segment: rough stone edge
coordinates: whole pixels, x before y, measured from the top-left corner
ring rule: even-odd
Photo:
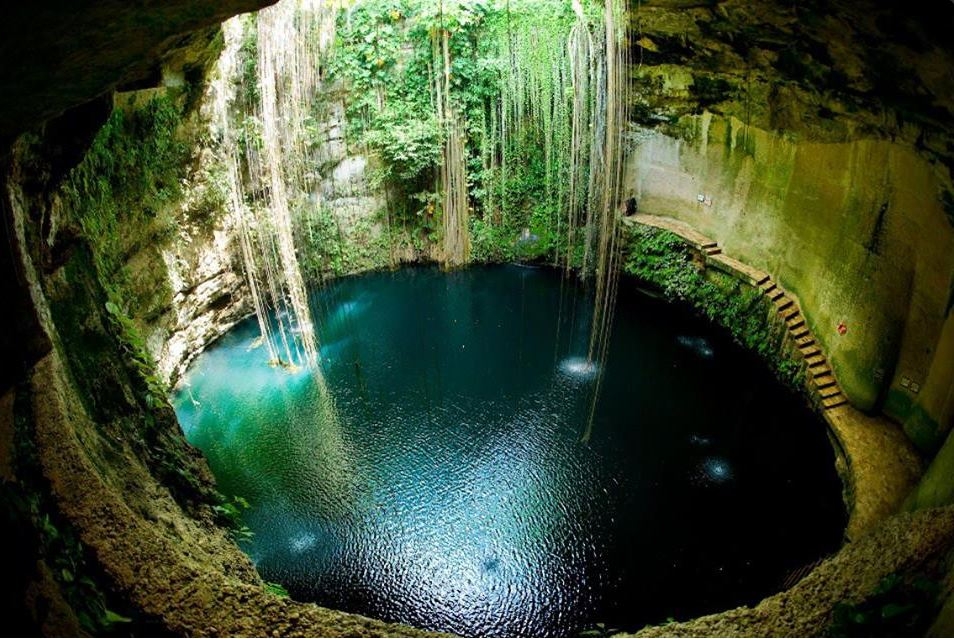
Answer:
[[[954,506],[896,515],[875,530],[855,542],[847,544],[839,553],[822,563],[805,578],[789,590],[766,598],[752,608],[742,607],[686,621],[645,628],[632,636],[651,637],[667,636],[678,637],[689,636],[740,637],[763,636],[821,636],[830,627],[835,606],[842,602],[857,603],[869,596],[883,578],[892,573],[914,574],[923,572],[934,574],[941,572],[954,546]]]
[[[282,598],[267,593],[259,579],[247,579],[249,559],[218,530],[195,531],[202,526],[185,515],[134,457],[126,457],[129,486],[119,488],[111,484],[97,458],[103,444],[67,372],[62,347],[37,270],[27,250],[25,205],[19,179],[10,179],[4,196],[10,200],[13,222],[13,255],[43,332],[54,346],[27,372],[34,414],[34,441],[43,474],[58,510],[74,526],[79,538],[113,584],[114,589],[148,617],[158,618],[171,633],[192,636],[439,636],[439,634]],[[123,489],[147,492],[162,503],[160,509],[181,522],[151,520],[133,509],[124,499]],[[177,530],[192,528],[191,545]]]
[[[79,536],[121,593],[146,614],[160,618],[171,632],[197,636],[436,636],[432,633],[269,595],[261,586],[224,574],[203,560],[206,548],[185,549],[153,524],[136,515],[124,502],[121,495],[103,479],[76,433],[94,429],[66,375],[59,353],[55,350],[35,365],[31,379],[36,432],[36,444],[46,479],[61,511],[77,529]],[[233,544],[235,563],[247,561]]]
[[[57,502],[120,590],[146,613],[160,617],[171,631],[194,635],[437,636],[421,630],[270,596],[257,585],[243,582],[184,554],[178,546],[148,522],[136,516],[97,471],[75,432],[93,428],[66,374],[57,348],[35,366],[32,380],[38,449]],[[920,565],[947,548],[954,537],[954,508],[933,511],[936,521],[923,512],[898,517],[857,544],[849,544],[788,591],[767,598],[754,608],[739,608],[685,622],[641,630],[641,636],[806,635],[822,633],[830,619],[832,606],[841,600],[862,598],[884,575],[895,570]],[[237,562],[244,558],[235,547]]]

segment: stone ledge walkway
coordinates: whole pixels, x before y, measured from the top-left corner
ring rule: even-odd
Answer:
[[[914,487],[923,472],[922,462],[914,447],[896,424],[881,416],[869,416],[851,406],[841,389],[821,348],[807,326],[797,300],[777,284],[770,275],[724,254],[715,241],[703,235],[684,222],[663,216],[640,214],[623,218],[625,225],[639,224],[669,231],[679,236],[702,255],[707,267],[712,267],[758,288],[774,306],[806,364],[807,376],[806,383],[807,389],[829,426],[844,457],[845,469],[839,469],[846,481],[846,499],[850,512],[845,534],[848,540],[856,539],[901,509],[905,499]]]
[[[648,215],[636,215],[624,219],[624,223],[637,223],[670,231],[681,237],[703,255],[706,265],[742,280],[757,288],[774,306],[778,315],[786,325],[791,338],[806,363],[808,387],[815,403],[826,411],[846,404],[847,400],[836,380],[824,354],[807,326],[797,301],[774,281],[769,274],[754,268],[724,254],[715,241],[702,235],[685,223],[670,218]]]

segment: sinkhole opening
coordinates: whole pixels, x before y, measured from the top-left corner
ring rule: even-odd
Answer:
[[[825,424],[722,332],[689,312],[643,294],[625,277],[620,284],[607,358],[601,365],[587,358],[593,298],[583,285],[555,269],[496,265],[447,272],[427,266],[339,279],[309,296],[323,379],[310,369],[270,365],[254,318],[241,323],[196,359],[173,400],[187,439],[204,451],[223,493],[249,501],[243,521],[255,535],[242,544],[266,581],[281,583],[296,599],[415,626],[467,635],[575,635],[593,628],[629,630],[754,602],[780,589],[792,573],[839,548],[846,517]],[[591,425],[587,421],[597,378],[602,383]]]

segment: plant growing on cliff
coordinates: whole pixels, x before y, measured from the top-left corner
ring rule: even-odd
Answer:
[[[81,163],[70,172],[63,185],[63,209],[68,221],[78,226],[86,240],[92,244],[99,274],[103,281],[118,284],[127,276],[123,272],[124,258],[135,248],[170,233],[175,228],[170,208],[181,194],[180,183],[187,169],[191,150],[179,137],[178,130],[182,122],[182,113],[171,97],[157,97],[143,107],[132,110],[115,109],[99,132]],[[130,234],[131,229],[141,230]]]
[[[648,227],[634,226],[628,232],[626,255],[623,265],[623,271],[659,289],[669,301],[688,303],[711,320],[729,330],[735,341],[761,356],[770,366],[780,380],[793,388],[800,388],[801,366],[782,351],[784,331],[769,321],[772,311],[770,303],[755,289],[726,276],[712,273],[708,279],[693,262],[689,247],[680,237],[667,231]]]
[[[288,591],[285,587],[278,583],[270,582],[265,582],[265,591],[271,594],[281,598],[288,598],[290,595]]]
[[[128,361],[133,365],[145,384],[147,389],[144,398],[146,407],[150,409],[168,405],[168,388],[164,381],[157,375],[155,363],[133,320],[114,301],[106,301],[105,308],[108,317]]]
[[[431,236],[431,231],[416,232],[439,216],[444,225],[462,217],[482,235],[472,238],[477,259],[521,259],[526,251],[514,245],[525,229],[537,238],[529,259],[566,257],[577,239],[566,237],[568,207],[577,212],[576,224],[583,224],[583,210],[603,207],[597,192],[599,171],[589,171],[589,136],[602,147],[603,102],[623,93],[622,87],[608,91],[600,79],[601,59],[596,52],[603,40],[603,8],[595,2],[581,2],[579,14],[564,2],[470,0],[438,3],[415,0],[367,0],[339,12],[333,56],[328,67],[329,80],[348,86],[347,118],[349,143],[369,149],[382,160],[377,177],[390,194],[390,223],[397,223],[416,238]],[[416,201],[432,201],[449,177],[465,191],[457,200],[440,198],[432,214],[422,215]],[[582,61],[573,78],[569,66],[574,58]],[[578,180],[571,187],[570,172]]]
[[[7,564],[6,583],[16,592],[18,587],[35,578],[36,562],[42,562],[49,570],[49,575],[58,587],[84,632],[96,636],[114,632],[134,620],[116,612],[117,603],[101,585],[103,577],[88,559],[88,551],[69,521],[61,516],[48,491],[33,437],[34,419],[31,413],[29,391],[22,388],[17,391],[14,406],[14,440],[13,463],[18,481],[0,480],[0,503],[4,503],[3,520],[8,532],[7,537],[24,543],[15,547],[24,555]]]
[[[72,344],[69,364],[89,410],[104,431],[121,436],[151,468],[183,506],[190,508],[210,495],[195,456],[182,439],[168,401],[166,385],[160,377],[135,319],[144,315],[136,280],[128,265],[133,257],[149,253],[149,247],[171,236],[183,179],[191,169],[192,150],[181,138],[192,88],[184,87],[143,103],[131,102],[113,111],[80,163],[68,173],[61,187],[58,225],[81,238],[86,246],[71,253],[63,271],[70,286],[50,305],[63,340]],[[161,277],[158,290],[148,290],[149,298],[172,299],[166,279]]]
[[[249,502],[240,496],[234,496],[230,499],[224,495],[219,494],[219,503],[213,506],[213,511],[216,515],[220,524],[228,528],[233,538],[238,542],[249,541],[253,538],[254,534],[243,521],[243,513],[250,508]]]
[[[379,177],[385,184],[398,183],[410,193],[426,190],[440,161],[443,137],[439,122],[431,114],[418,112],[411,114],[409,105],[400,103],[391,105],[376,118],[373,127],[369,128],[362,140],[379,154],[383,162]]]

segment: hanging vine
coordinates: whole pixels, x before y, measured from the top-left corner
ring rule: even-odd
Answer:
[[[296,247],[292,210],[309,179],[305,148],[308,107],[320,84],[321,52],[327,42],[316,36],[326,30],[327,10],[313,0],[280,3],[259,13],[254,20],[231,22],[227,27],[228,48],[220,60],[220,81],[216,87],[215,114],[228,181],[229,209],[238,230],[241,261],[262,335],[270,360],[277,365],[316,367],[318,349]]]
[[[567,277],[576,272],[592,285],[594,307],[586,355],[590,365],[602,371],[608,348],[619,275],[619,216],[628,96],[627,18],[622,0],[574,0],[569,4],[557,0],[369,0],[319,11],[312,0],[294,0],[263,11],[257,27],[254,73],[243,75],[246,116],[240,131],[230,133],[238,145],[230,151],[245,161],[229,175],[237,184],[232,208],[238,212],[243,260],[257,314],[261,317],[262,334],[273,359],[287,363],[312,362],[317,355],[295,240],[295,199],[310,191],[304,125],[310,118],[308,107],[322,81],[347,88],[348,144],[378,157],[376,178],[386,194],[384,242],[408,234],[450,269],[468,264],[472,259],[492,261],[538,260],[561,266]],[[296,232],[305,238],[324,232],[319,214],[297,215],[308,227]],[[336,38],[326,64],[327,29],[316,27],[330,13],[336,17]],[[596,377],[588,436],[602,379]],[[308,18],[300,9],[306,5],[322,19]],[[345,236],[336,217],[337,227],[331,235]],[[395,248],[387,249],[393,264]]]

